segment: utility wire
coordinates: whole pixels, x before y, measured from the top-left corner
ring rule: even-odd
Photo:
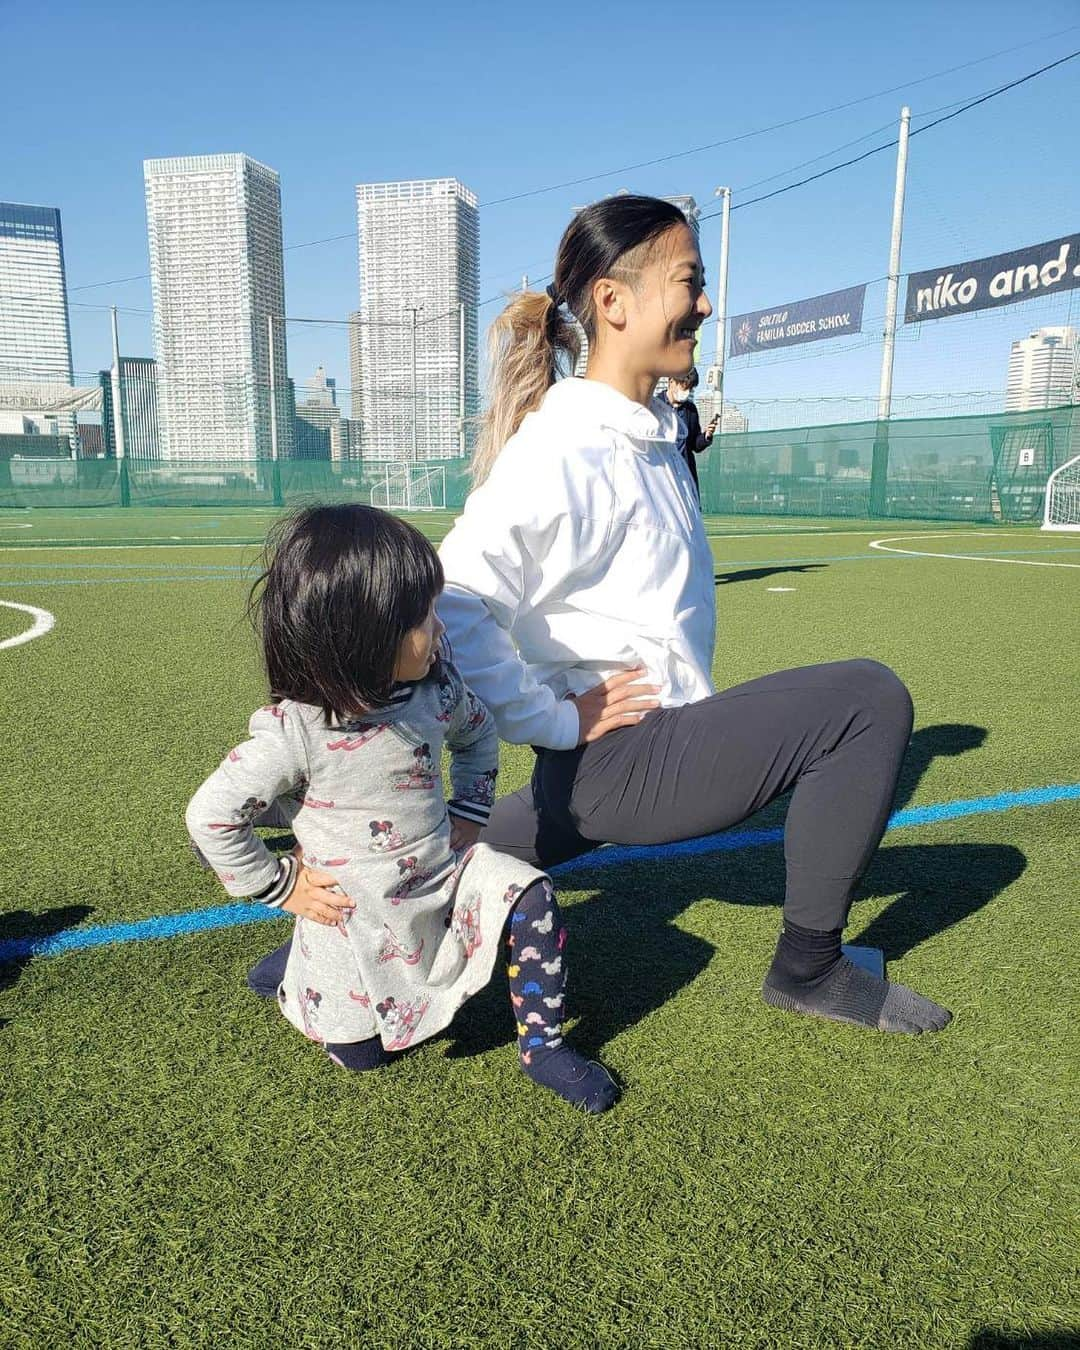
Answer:
[[[737,143],[853,107],[886,95],[916,86],[996,58],[1041,41],[1075,31],[1080,25],[1073,25],[1041,39],[1035,39],[941,71],[836,105],[703,145],[614,169],[511,195],[481,203],[484,208],[520,200],[652,166],[706,151]]]
[[[923,84],[1074,31],[1080,26],[1075,24],[1063,29],[952,67],[836,105],[746,132],[722,140],[661,156],[642,162],[480,203],[480,207],[486,208],[547,193],[655,165],[767,134],[854,107],[886,95]],[[356,230],[285,246],[283,251],[291,251],[358,237]],[[89,283],[67,288],[72,292],[149,279],[148,273],[95,283]]]
[[[958,107],[953,111],[910,132],[912,138],[928,131],[1065,63],[1076,59],[1080,54],[1079,49],[1019,78],[984,94]],[[833,166],[788,185],[743,202],[734,203],[731,207],[732,211],[751,206],[791,191],[858,163],[898,144],[897,137],[889,141]],[[698,218],[704,220],[716,217],[721,211],[713,211]]]

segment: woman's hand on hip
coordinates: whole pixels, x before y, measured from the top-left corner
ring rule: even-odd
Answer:
[[[640,666],[610,677],[582,694],[572,697],[579,715],[579,732],[578,745],[590,743],[619,728],[636,725],[646,713],[660,706],[655,695],[660,692],[659,687],[640,682],[646,667]]]

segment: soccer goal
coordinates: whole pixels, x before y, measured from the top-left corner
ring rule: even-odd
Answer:
[[[1043,529],[1053,531],[1080,531],[1080,455],[1076,455],[1058,467],[1050,476],[1046,483]]]
[[[372,485],[370,499],[372,505],[395,511],[419,512],[445,509],[445,470],[443,466],[420,465],[405,463],[388,463],[383,466],[383,475]]]

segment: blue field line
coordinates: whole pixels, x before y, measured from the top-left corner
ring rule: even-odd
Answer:
[[[59,570],[92,570],[135,571],[155,568],[164,569],[175,568],[189,571],[240,572],[249,570],[248,565],[219,562],[203,564],[187,562],[153,562],[145,559],[136,563],[108,562],[41,562],[20,559],[16,560],[0,560],[0,568],[11,570],[17,568],[33,568]]]
[[[49,936],[23,937],[0,941],[0,964],[33,956],[49,956],[102,945],[162,938],[291,917],[248,901],[180,914],[164,915],[130,923],[66,930]],[[782,842],[783,830],[775,828],[721,833],[659,846],[609,846],[550,869],[552,875],[561,876],[639,861],[680,858],[759,847]],[[982,814],[1048,805],[1065,801],[1080,801],[1080,783],[1041,787],[910,808],[894,813],[887,826],[890,831]]]
[[[119,584],[169,584],[193,582],[232,582],[238,580],[237,574],[221,572],[189,576],[111,577],[102,577],[83,579],[49,579],[25,578],[20,581],[0,581],[0,588],[25,590],[46,587],[97,586]]]

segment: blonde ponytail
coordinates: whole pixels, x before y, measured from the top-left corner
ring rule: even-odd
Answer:
[[[474,488],[486,479],[499,453],[530,411],[538,409],[547,390],[554,384],[562,368],[571,373],[582,349],[578,330],[564,310],[545,292],[516,293],[494,323],[489,336],[491,399],[482,421],[471,469]]]

